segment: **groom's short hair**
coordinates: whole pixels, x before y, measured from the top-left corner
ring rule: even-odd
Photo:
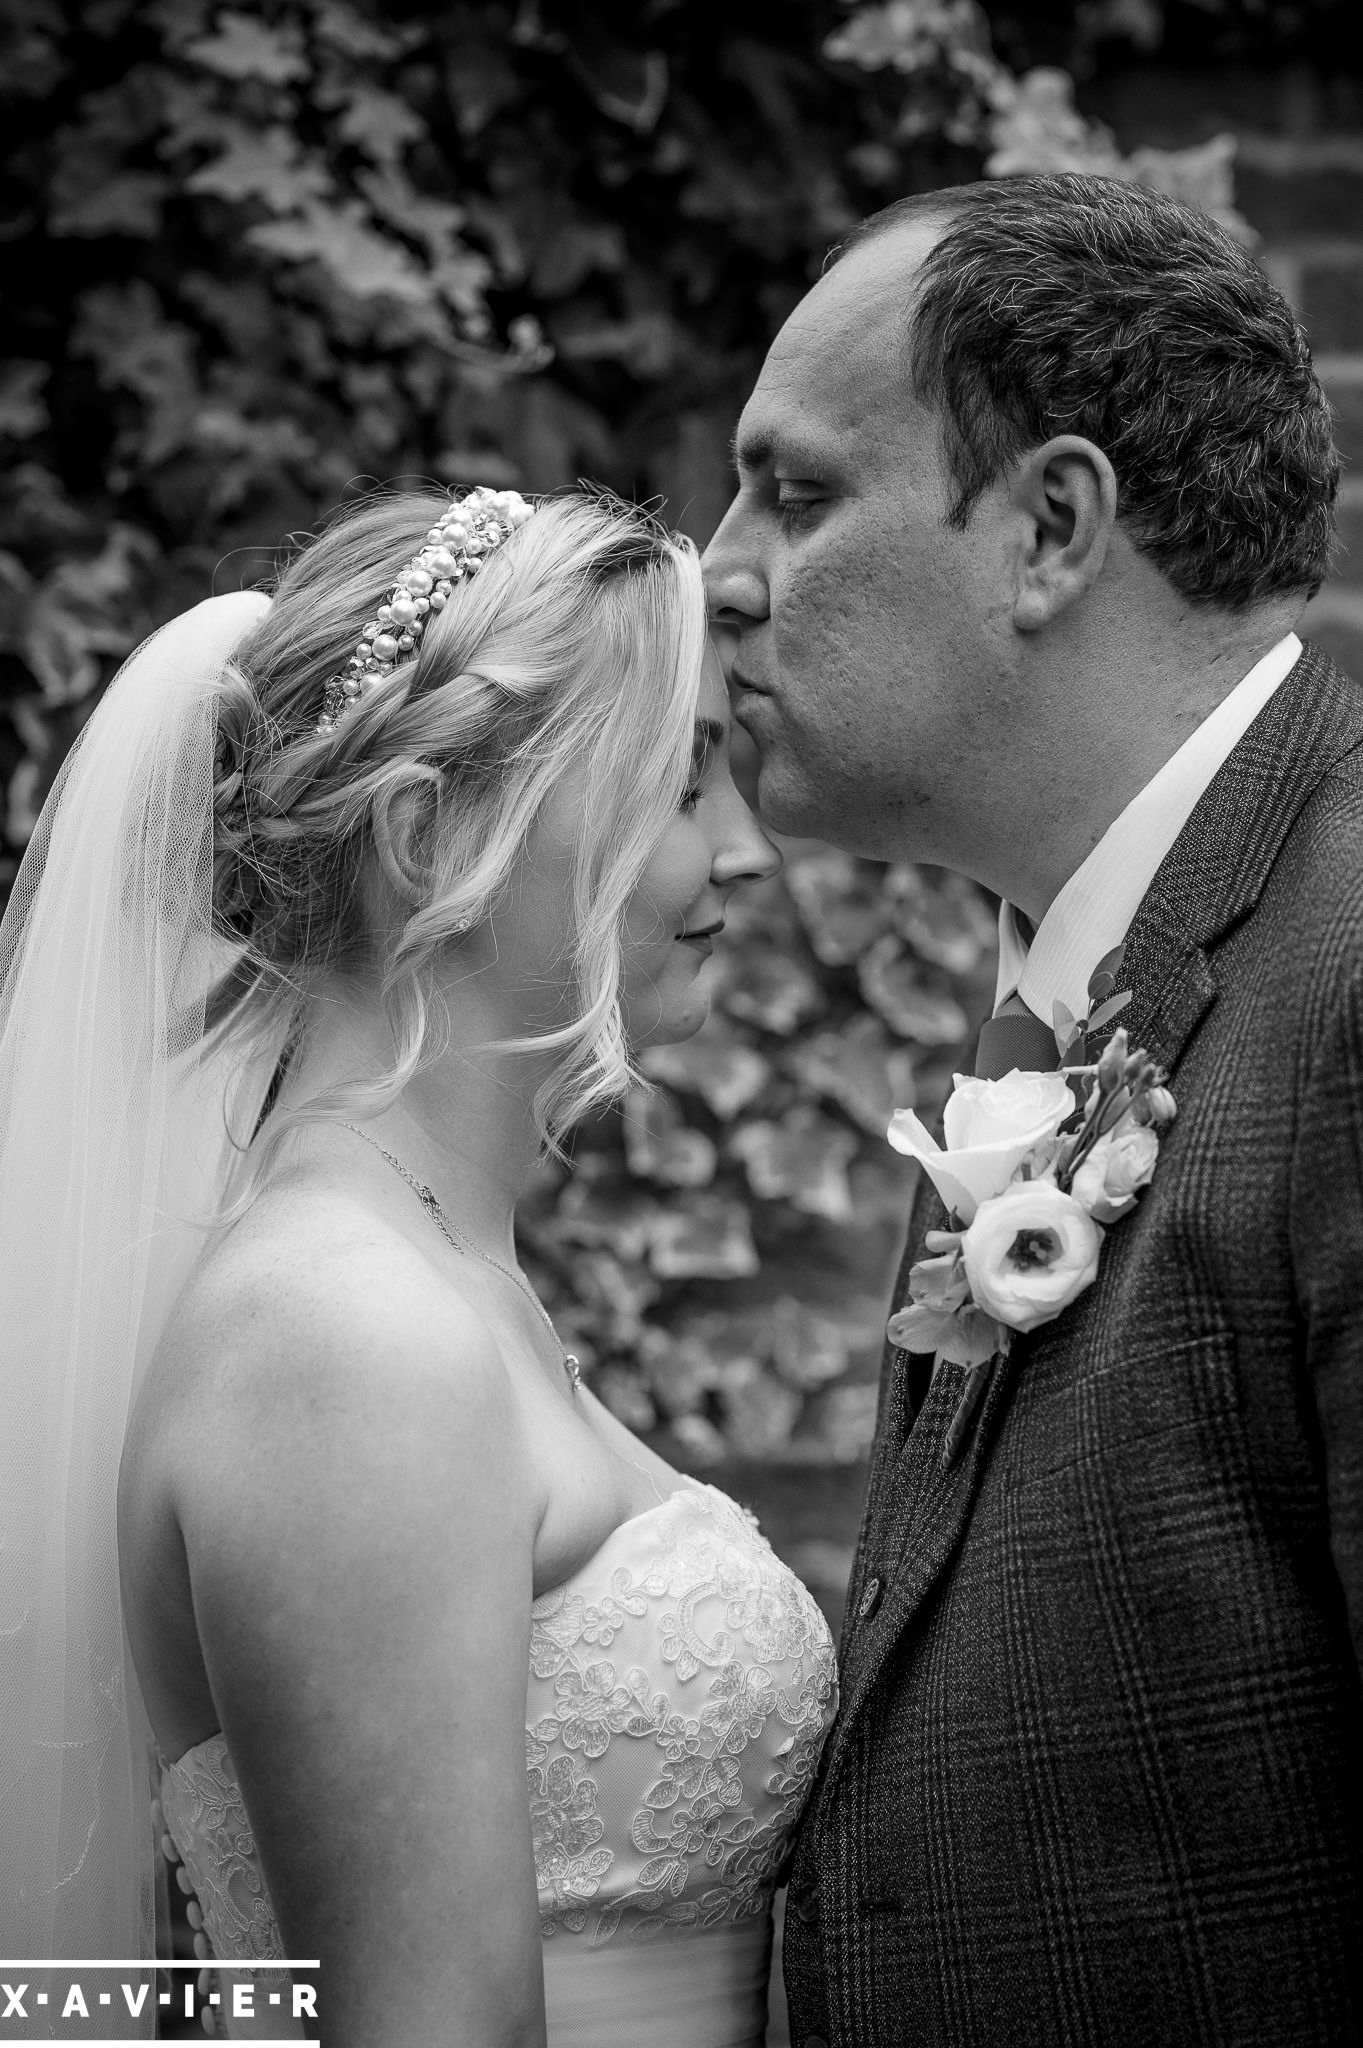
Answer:
[[[1082,435],[1106,452],[1118,479],[1118,516],[1134,542],[1189,600],[1238,608],[1278,593],[1314,593],[1329,570],[1339,472],[1329,406],[1313,368],[1305,335],[1282,294],[1239,242],[1215,220],[1146,187],[1118,180],[1065,174],[981,182],[901,199],[867,220],[833,253],[833,261],[908,222],[944,225],[917,275],[908,364],[915,394],[940,414],[948,473],[955,490],[947,523],[964,529],[979,497],[1024,451],[1062,433]]]

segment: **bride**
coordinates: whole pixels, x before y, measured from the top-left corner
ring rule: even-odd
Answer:
[[[815,1605],[732,1501],[671,1469],[595,1400],[516,1261],[513,1211],[544,1147],[623,1088],[637,1047],[694,1033],[707,1013],[703,968],[732,890],[778,863],[729,776],[727,710],[692,550],[636,509],[582,494],[538,502],[478,488],[460,499],[388,494],[341,518],[291,563],[274,594],[211,599],[146,642],[105,695],[49,800],[0,936],[0,1398],[0,1954],[43,1957],[151,1954],[152,1788],[213,1957],[317,1956],[327,2038],[335,2046],[739,2048],[763,2040],[772,1895],[833,1707],[832,1647]]]

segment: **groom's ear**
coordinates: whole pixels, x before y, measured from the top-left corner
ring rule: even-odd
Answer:
[[[1021,632],[1039,632],[1092,587],[1103,567],[1116,521],[1117,485],[1112,465],[1101,449],[1081,436],[1060,435],[1024,455],[1013,468],[1008,497],[1024,523],[1013,615],[1014,626]]]

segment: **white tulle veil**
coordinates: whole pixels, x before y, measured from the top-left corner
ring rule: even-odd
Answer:
[[[149,1807],[147,1728],[121,1625],[115,1519],[118,1461],[131,1401],[235,1162],[223,1108],[234,1074],[204,1038],[205,1000],[225,961],[210,929],[216,692],[224,663],[269,606],[261,594],[241,593],[209,600],[162,628],[125,663],[65,763],[23,862],[0,934],[0,1958],[121,1959],[154,1955],[155,1850]]]

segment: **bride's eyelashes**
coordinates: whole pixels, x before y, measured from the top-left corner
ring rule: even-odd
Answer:
[[[687,816],[695,812],[727,739],[725,728],[718,721],[700,718],[696,725],[693,746],[691,779],[680,801],[679,811]]]

